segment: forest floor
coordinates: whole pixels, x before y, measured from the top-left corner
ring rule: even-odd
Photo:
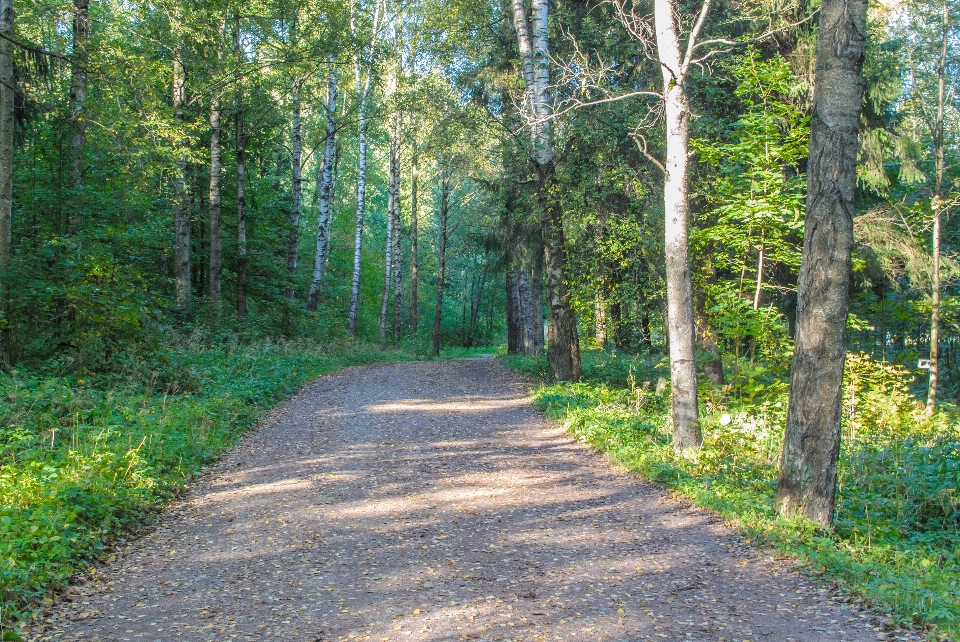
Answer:
[[[191,490],[110,564],[95,569],[73,584],[27,639],[67,641],[332,640],[672,640],[779,641],[922,639],[919,633],[885,632],[879,618],[840,601],[826,588],[795,572],[789,561],[750,546],[714,514],[682,504],[581,445],[528,404],[529,382],[493,358],[455,361],[382,364],[350,368],[319,378],[274,412],[192,486]]]

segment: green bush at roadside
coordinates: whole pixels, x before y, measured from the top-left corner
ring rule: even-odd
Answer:
[[[839,471],[838,510],[834,532],[826,533],[803,521],[779,519],[772,508],[786,412],[787,386],[783,373],[743,362],[726,364],[731,377],[722,391],[706,383],[701,388],[701,414],[705,440],[703,451],[692,457],[676,456],[671,447],[669,409],[669,367],[664,359],[591,352],[584,354],[584,378],[580,383],[547,385],[534,392],[534,402],[562,424],[579,440],[611,455],[614,460],[651,481],[684,494],[699,505],[720,512],[752,540],[794,555],[815,573],[841,582],[845,589],[897,620],[929,626],[932,639],[960,640],[960,422],[955,408],[946,407],[930,418],[908,386],[910,376],[900,367],[878,363],[859,353],[848,355],[844,396],[843,443]],[[506,356],[507,365],[542,379],[546,371],[546,360]]]

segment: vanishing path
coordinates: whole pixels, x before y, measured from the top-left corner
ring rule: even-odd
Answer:
[[[357,640],[393,641],[516,640],[743,640],[760,641],[878,640],[871,616],[829,601],[830,595],[749,547],[708,513],[685,507],[580,446],[526,403],[527,383],[492,359],[388,364],[347,369],[314,382],[217,464],[179,504],[159,517],[155,529],[53,611],[42,639],[62,641]]]

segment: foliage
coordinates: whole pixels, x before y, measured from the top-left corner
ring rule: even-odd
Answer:
[[[787,393],[784,379],[772,378],[769,383],[756,382],[754,392],[741,398],[714,395],[708,388],[701,393],[705,448],[694,456],[675,455],[670,443],[668,386],[660,360],[586,353],[584,381],[539,388],[534,394],[535,403],[561,422],[578,440],[611,454],[616,461],[652,481],[686,495],[705,508],[718,511],[758,543],[795,555],[815,574],[841,581],[848,591],[896,619],[933,626],[933,636],[953,640],[960,632],[960,603],[955,588],[960,575],[960,503],[955,495],[960,485],[960,416],[951,406],[928,418],[919,399],[909,390],[910,377],[901,367],[875,362],[866,355],[851,353],[846,367],[842,450],[836,527],[833,533],[823,533],[807,522],[778,519],[773,508],[777,463],[785,420]],[[538,359],[506,358],[507,365],[536,376],[543,368]]]
[[[214,346],[184,340],[166,345],[145,362],[135,361],[118,373],[78,377],[42,375],[23,370],[0,375],[0,608],[6,621],[28,616],[27,606],[67,580],[88,561],[107,556],[111,544],[149,520],[152,513],[187,486],[190,478],[227,448],[270,407],[291,395],[306,381],[346,365],[409,358],[404,352],[380,351],[366,344],[263,340],[249,345],[230,343]]]

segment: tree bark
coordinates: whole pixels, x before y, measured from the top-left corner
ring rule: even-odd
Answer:
[[[598,289],[595,295],[595,318],[594,320],[595,340],[600,350],[604,349],[607,337],[607,305],[602,291]]]
[[[935,149],[935,182],[932,201],[932,207],[934,215],[932,235],[933,269],[931,310],[930,365],[926,414],[933,414],[936,407],[939,363],[940,274],[941,252],[942,218],[945,210],[943,203],[943,184],[945,165],[944,132],[945,82],[950,14],[947,1],[943,0],[941,31],[942,35],[940,59],[937,71],[938,79],[938,95],[937,114],[933,126],[932,136]]]
[[[411,278],[410,330],[415,337],[418,335],[419,313],[418,307],[419,303],[418,296],[418,211],[417,206],[419,170],[418,160],[419,145],[415,139],[413,145],[411,168],[411,210],[410,214],[411,260]]]
[[[370,81],[370,72],[368,68],[365,79],[362,79],[359,59],[355,55],[354,60],[355,81],[360,92],[358,110],[358,161],[357,204],[354,251],[353,273],[348,318],[348,331],[354,337],[357,332],[357,323],[360,281],[362,262],[362,251],[363,229],[365,213],[365,196],[367,167],[366,112],[365,108]]]
[[[0,0],[0,266],[6,268],[10,264],[12,249],[13,163],[14,157],[15,111],[15,78],[13,56],[13,45],[15,12],[12,0]]]
[[[688,168],[689,149],[688,145],[690,110],[684,86],[685,75],[674,17],[677,13],[674,0],[655,0],[654,13],[657,47],[663,79],[664,117],[666,128],[666,145],[664,195],[666,268],[669,347],[671,370],[673,445],[676,451],[702,448],[702,436],[698,420],[697,387],[694,341],[693,293],[689,249]]]
[[[511,265],[505,272],[506,327],[507,339],[507,351],[511,354],[518,354],[522,353],[521,328],[522,310],[520,302],[518,283],[517,269]]]
[[[402,267],[400,250],[401,246],[401,206],[400,183],[399,152],[399,138],[391,163],[395,168],[396,195],[394,202],[393,216],[394,220],[393,247],[393,291],[394,295],[393,308],[393,335],[395,343],[399,343],[402,318]]]
[[[220,97],[215,95],[211,99],[209,120],[211,132],[210,147],[209,221],[209,268],[208,295],[214,308],[219,310],[221,297],[222,253],[221,188],[222,179],[221,110]]]
[[[862,73],[866,35],[866,0],[824,0],[821,5],[816,55],[816,72],[811,130],[803,253],[798,285],[797,333],[791,375],[789,406],[776,502],[777,510],[784,515],[800,513],[827,528],[833,523],[841,429],[841,397],[852,264],[851,259],[859,120],[864,83]]]
[[[187,188],[189,177],[189,161],[187,152],[189,141],[183,128],[186,122],[186,97],[185,74],[181,59],[182,51],[178,48],[174,53],[172,90],[175,115],[180,139],[178,143],[179,155],[174,173],[175,264],[176,302],[178,308],[184,309],[188,306],[191,295],[191,219]]]
[[[330,57],[331,67],[328,82],[326,110],[326,138],[321,168],[318,173],[317,188],[314,192],[319,193],[319,216],[312,276],[307,308],[311,312],[317,312],[321,284],[329,241],[329,228],[330,210],[332,201],[333,173],[336,127],[335,119],[337,98],[337,76]]]
[[[394,211],[397,194],[397,187],[392,156],[390,162],[388,193],[387,220],[385,247],[384,278],[379,323],[380,342],[382,347],[386,342],[387,324],[389,308],[389,298],[392,281],[392,263],[394,244]]]
[[[575,315],[568,301],[564,277],[564,240],[561,208],[552,188],[555,172],[553,152],[549,66],[548,29],[549,0],[533,0],[531,29],[528,24],[523,0],[512,0],[513,17],[521,58],[521,68],[526,89],[526,99],[531,116],[532,160],[536,170],[539,217],[545,252],[550,324],[551,329],[548,356],[551,379],[558,381],[575,381],[581,377],[580,354]]]
[[[246,294],[247,290],[247,255],[246,222],[245,179],[246,173],[245,158],[244,110],[242,82],[238,81],[235,96],[235,148],[237,168],[237,282],[236,303],[237,321],[241,326],[245,323],[247,316]],[[238,9],[235,13],[234,46],[238,64],[242,62],[242,53],[240,41],[240,15]]]
[[[87,43],[90,30],[89,0],[74,0],[75,13],[73,23],[73,56],[71,74],[70,103],[70,112],[72,133],[71,138],[71,162],[70,171],[71,187],[74,192],[68,217],[68,227],[73,232],[77,231],[83,216],[84,201],[83,194],[85,171],[85,113],[87,98],[87,69],[89,62]]]
[[[287,247],[287,267],[291,280],[291,285],[286,292],[286,297],[292,301],[295,297],[295,289],[292,283],[297,271],[298,259],[299,226],[302,208],[302,129],[301,106],[301,92],[303,81],[301,77],[294,77],[291,90],[292,102],[291,131],[291,159],[292,181],[291,204],[289,219],[289,228]]]
[[[446,261],[446,251],[449,207],[450,183],[449,170],[444,170],[441,181],[441,197],[439,218],[440,230],[438,261],[438,275],[436,301],[432,336],[434,356],[438,357],[440,353],[440,340],[442,320],[443,298],[445,283]]]

